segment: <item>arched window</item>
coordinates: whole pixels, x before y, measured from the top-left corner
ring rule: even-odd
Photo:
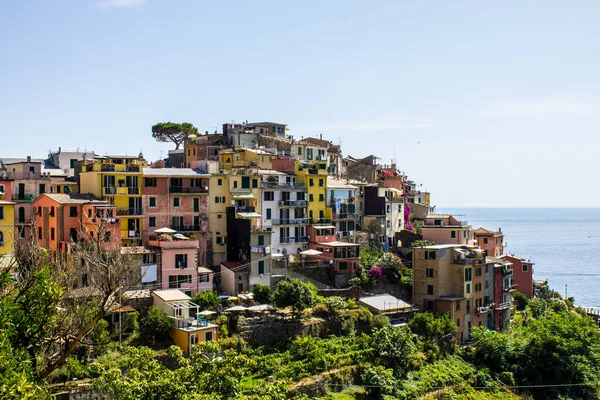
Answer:
[[[18,211],[18,222],[20,223],[24,223],[25,221],[25,211],[24,207],[20,207]]]
[[[198,338],[196,334],[192,334],[190,337],[190,344],[191,346],[197,344],[198,340]]]

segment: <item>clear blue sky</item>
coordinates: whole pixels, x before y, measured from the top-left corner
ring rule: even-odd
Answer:
[[[147,159],[157,159],[170,146],[154,142],[150,135],[151,124],[165,120],[193,122],[199,129],[212,131],[226,121],[267,120],[287,123],[296,137],[321,134],[336,144],[341,140],[344,153],[359,157],[374,153],[388,163],[395,154],[399,167],[432,192],[435,205],[600,205],[599,167],[600,73],[600,1],[515,1],[511,2],[451,1],[270,1],[127,0],[0,1],[0,155],[44,157],[50,149],[88,148],[99,153],[144,153]]]

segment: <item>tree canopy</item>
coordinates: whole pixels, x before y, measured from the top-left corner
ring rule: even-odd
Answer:
[[[176,145],[176,149],[178,149],[188,135],[194,134],[198,135],[198,129],[190,123],[186,122],[181,123],[167,122],[161,122],[152,126],[152,137],[159,142],[172,142]]]
[[[292,308],[296,314],[305,309],[314,306],[316,302],[317,289],[313,284],[304,282],[295,278],[293,278],[288,280],[280,281],[273,295],[273,299],[276,306],[281,307],[292,307]]]

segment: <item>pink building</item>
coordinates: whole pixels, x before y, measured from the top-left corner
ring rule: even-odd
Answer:
[[[158,238],[149,240],[148,245],[156,248],[160,253],[160,265],[159,269],[161,277],[162,289],[179,289],[192,297],[195,293],[213,289],[213,273],[210,269],[198,264],[199,240],[191,240],[179,239],[174,236],[165,234],[161,234]]]
[[[420,229],[423,239],[433,242],[440,245],[451,244],[474,246],[473,233],[469,224],[465,221],[461,221],[453,216],[448,214],[428,214],[425,219],[423,225]]]
[[[533,267],[534,263],[529,260],[513,255],[506,254],[498,258],[508,261],[513,264],[513,272],[512,281],[515,286],[516,284],[516,290],[520,292],[528,298],[531,299],[533,296]]]
[[[357,271],[359,259],[359,244],[336,241],[336,228],[332,225],[313,225],[307,227],[307,234],[309,239],[308,248],[314,250],[321,252],[321,254],[309,256],[309,260],[329,263],[333,268],[335,272],[346,274],[353,274]]]
[[[185,168],[143,168],[142,206],[143,210],[143,242],[147,243],[155,230],[159,228],[168,227],[178,232],[192,233],[197,237],[199,245],[199,265],[206,265],[207,242],[211,239],[208,233],[208,212],[209,208],[208,189],[210,175],[200,173],[197,169]]]
[[[501,256],[503,253],[505,245],[504,240],[504,235],[499,227],[499,229],[497,232],[480,227],[474,231],[474,239],[476,240],[476,244],[483,250],[486,251],[487,256],[497,257]]]

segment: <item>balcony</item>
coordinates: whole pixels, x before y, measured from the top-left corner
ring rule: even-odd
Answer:
[[[137,230],[124,230],[122,231],[121,232],[121,238],[124,239],[141,239],[141,231]]]
[[[117,209],[115,213],[119,216],[139,216],[143,215],[143,208],[139,207],[135,208],[127,208]]]
[[[317,219],[319,218],[314,218],[309,220],[309,223],[312,225],[327,224],[331,224],[332,222],[332,220],[327,218],[323,218]]]
[[[114,218],[96,217],[98,218],[93,218],[91,219],[91,223],[95,224],[106,225],[115,225],[120,224],[120,219],[118,218]]]
[[[465,265],[480,264],[485,263],[485,260],[480,258],[454,258],[454,264]]]
[[[502,274],[505,276],[512,275],[513,273],[513,269],[509,267],[505,266],[503,266],[502,270]]]
[[[308,224],[309,220],[309,219],[305,218],[299,219],[287,218],[283,218],[285,219],[273,219],[272,222],[273,225],[304,225]]]
[[[49,180],[51,179],[50,175],[43,175],[39,173],[29,172],[19,172],[7,171],[6,174],[6,178],[8,179],[19,180]]]
[[[333,220],[344,220],[353,219],[357,216],[356,215],[355,213],[335,213],[337,214],[333,214]]]
[[[300,237],[288,237],[280,238],[280,243],[307,243],[308,241],[308,237],[304,236]]]
[[[84,166],[84,171],[89,172],[89,171],[112,172],[137,172],[137,173],[141,172],[141,165],[137,164],[127,164],[103,163],[98,164],[88,164]]]
[[[512,303],[508,302],[504,302],[506,303],[502,303],[496,306],[495,305],[495,310],[503,310],[508,309],[512,307]]]
[[[263,182],[262,187],[266,189],[279,189],[298,190],[304,190],[305,186],[300,184],[282,183]]]
[[[171,241],[153,240],[148,241],[149,246],[159,247],[165,249],[194,249],[199,247],[199,240],[175,240]]]
[[[264,255],[270,254],[271,250],[270,246],[260,245],[256,246],[251,246],[251,252],[256,253],[258,253]]]
[[[170,186],[169,189],[169,193],[186,194],[204,194],[208,193],[208,190],[204,187],[192,187],[174,186]]]
[[[308,203],[307,200],[282,200],[280,201],[279,202],[279,206],[282,207],[307,207]]]
[[[139,195],[140,193],[140,188],[138,187],[127,187],[123,186],[119,187],[108,186],[103,188],[103,196],[124,195]]]
[[[170,228],[179,232],[198,232],[202,231],[201,226],[200,224],[194,224],[190,225],[171,225]]]
[[[236,206],[235,208],[237,213],[238,212],[251,213],[256,212],[254,206]]]
[[[504,291],[507,292],[515,292],[517,289],[517,285],[513,283],[509,286],[504,288]]]

